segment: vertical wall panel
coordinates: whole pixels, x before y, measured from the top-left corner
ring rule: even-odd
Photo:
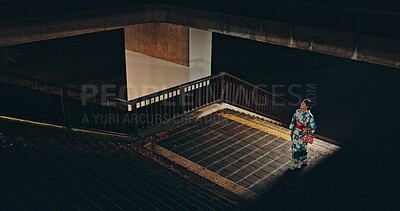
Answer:
[[[125,49],[170,62],[189,67],[189,29],[188,27],[171,24],[161,23],[155,23],[153,24],[142,24],[125,27]]]

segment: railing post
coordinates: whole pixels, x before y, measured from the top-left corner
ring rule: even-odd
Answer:
[[[252,105],[252,109],[255,109],[253,110],[258,111],[258,100],[257,89],[253,88],[252,91],[251,101]]]
[[[62,106],[63,118],[64,126],[69,129],[71,129],[71,121],[70,110],[68,101],[67,90],[66,88],[62,88],[61,91],[61,102]]]
[[[224,77],[225,75],[223,72],[221,75],[220,73],[221,86],[221,90],[220,94],[221,94],[220,98],[220,102],[223,102],[224,101],[225,85],[225,81]]]
[[[179,102],[180,104],[180,108],[183,115],[185,112],[185,96],[184,87],[180,87],[180,98]]]
[[[138,110],[136,107],[136,101],[134,101],[129,103],[131,106],[131,110],[129,111],[128,112],[133,116],[132,121],[133,119],[132,126],[133,126],[132,131],[129,135],[128,133],[129,136],[138,137],[138,129],[139,125],[138,123],[139,119]]]

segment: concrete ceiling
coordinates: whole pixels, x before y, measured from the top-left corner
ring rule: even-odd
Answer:
[[[0,34],[0,46],[5,46],[107,30],[122,28],[128,25],[159,22],[172,23],[229,35],[310,51],[399,68],[400,64],[400,10],[399,3],[388,1],[336,1],[332,0],[318,1],[292,1],[288,0],[274,1],[221,1],[215,2],[209,0],[197,1],[140,1],[116,0],[111,2],[90,0],[78,1],[57,1],[57,3],[47,0],[31,1],[9,0],[0,2],[1,9]],[[158,2],[164,4],[152,4]]]

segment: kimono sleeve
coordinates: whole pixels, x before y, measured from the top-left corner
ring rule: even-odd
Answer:
[[[316,128],[316,124],[313,116],[311,116],[310,118],[309,125],[310,129],[311,127],[311,133],[315,133],[317,126]]]
[[[289,130],[292,131],[293,131],[295,126],[296,120],[295,118],[296,112],[295,112],[292,117],[291,122],[289,126]]]

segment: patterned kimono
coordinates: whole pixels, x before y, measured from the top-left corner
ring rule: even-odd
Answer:
[[[311,114],[310,110],[303,112],[300,108],[295,111],[295,112],[290,123],[289,128],[292,132],[292,160],[294,164],[298,164],[306,160],[307,160],[307,143],[300,139],[306,134],[307,133],[301,129],[305,127],[310,128],[311,128],[310,132],[313,133],[316,131],[316,126],[313,115]]]

